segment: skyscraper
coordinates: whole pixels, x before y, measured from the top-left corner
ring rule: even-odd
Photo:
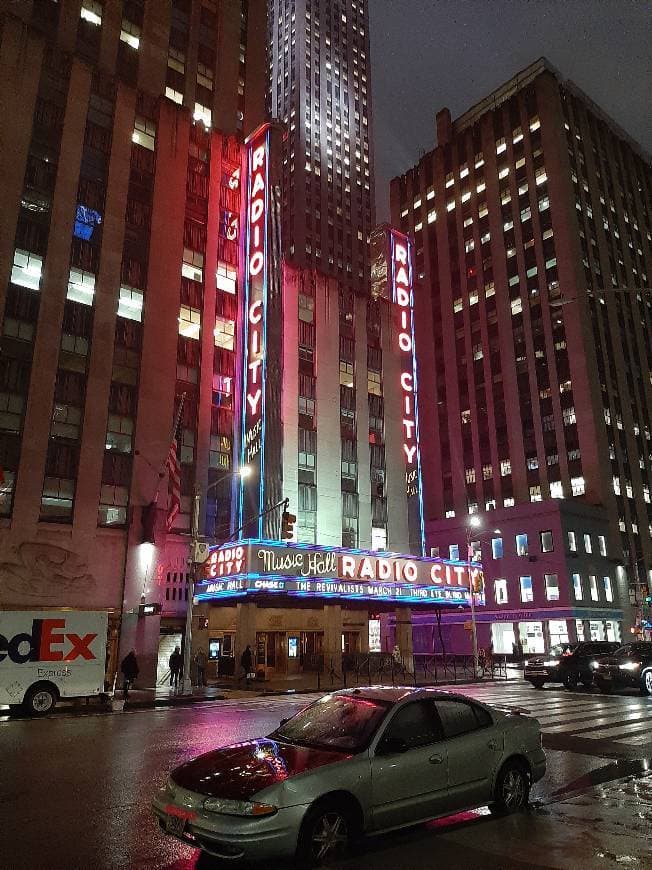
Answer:
[[[604,507],[609,529],[605,552],[628,575],[631,588],[652,580],[652,290],[652,181],[649,158],[596,104],[542,58],[454,121],[446,108],[437,113],[438,146],[391,185],[393,222],[416,237],[417,343],[420,360],[426,510],[429,520],[451,520],[451,529],[470,514],[521,506],[547,499],[569,499]],[[582,600],[582,581],[574,589],[568,575],[571,601]],[[608,597],[591,589],[591,600],[609,603]]]
[[[373,189],[373,153],[370,134],[372,120],[369,62],[368,0],[268,0],[269,85],[268,106],[271,116],[287,125],[284,161],[283,243],[286,256],[296,265],[316,269],[347,284],[360,286],[368,277],[368,237],[374,224]]]

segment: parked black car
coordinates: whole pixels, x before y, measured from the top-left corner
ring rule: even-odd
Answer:
[[[602,693],[609,693],[617,688],[638,688],[643,695],[652,695],[652,642],[642,641],[623,645],[610,656],[599,658],[593,665],[594,681]]]
[[[586,686],[591,686],[593,679],[591,665],[598,657],[608,655],[618,649],[619,644],[615,642],[596,641],[560,644],[552,647],[550,653],[526,659],[523,677],[539,690],[546,683],[563,683],[567,689],[575,689],[581,683]]]

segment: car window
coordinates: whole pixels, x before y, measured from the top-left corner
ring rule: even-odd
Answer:
[[[269,736],[291,743],[304,746],[336,749],[357,752],[368,746],[389,708],[389,703],[381,700],[357,697],[352,695],[336,695],[327,695],[295,715]]]
[[[399,738],[406,742],[409,749],[427,745],[441,740],[443,735],[441,725],[433,702],[422,700],[411,702],[400,708],[392,718],[383,735],[383,740],[389,738]]]
[[[491,725],[493,721],[489,713],[485,710],[467,702],[454,699],[440,699],[435,703],[443,726],[444,734],[447,738],[455,737]]]

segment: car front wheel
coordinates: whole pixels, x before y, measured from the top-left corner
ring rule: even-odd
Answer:
[[[652,670],[648,670],[642,675],[640,688],[641,694],[646,695],[652,695]]]
[[[505,763],[498,775],[494,791],[494,800],[489,808],[493,815],[505,815],[517,812],[527,807],[529,801],[530,781],[530,776],[524,765],[516,761]]]
[[[306,815],[300,831],[297,850],[297,856],[300,867],[312,867],[319,866],[324,862],[339,858],[346,854],[352,842],[355,827],[353,815],[349,810],[333,800],[323,800],[310,809]]]

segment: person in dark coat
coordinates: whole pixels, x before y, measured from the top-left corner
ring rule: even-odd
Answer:
[[[244,671],[247,683],[249,683],[249,674],[252,670],[253,658],[251,650],[249,645],[247,645],[241,656],[241,665]]]
[[[180,651],[180,647],[176,646],[169,659],[170,675],[170,685],[177,689],[179,685],[180,676],[183,664],[183,660]]]
[[[138,675],[139,671],[135,650],[131,649],[129,653],[123,658],[121,665],[121,672],[123,676],[123,687],[124,699],[127,700],[129,689]]]

